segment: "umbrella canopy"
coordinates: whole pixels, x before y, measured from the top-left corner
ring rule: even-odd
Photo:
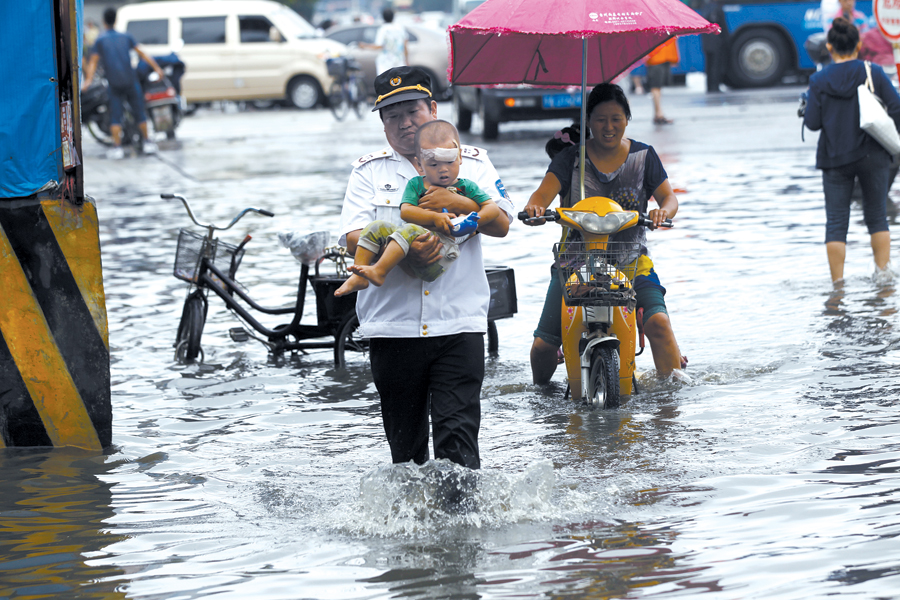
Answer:
[[[488,0],[449,28],[451,47],[451,82],[458,85],[525,84],[544,86],[593,85],[610,81],[666,40],[677,35],[720,32],[718,25],[711,24],[678,0]],[[586,57],[586,82],[582,78],[582,52]]]

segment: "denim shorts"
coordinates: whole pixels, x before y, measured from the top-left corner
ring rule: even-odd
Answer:
[[[141,123],[146,121],[145,107],[143,95],[139,84],[135,82],[134,86],[122,88],[109,87],[109,99],[110,121],[111,125],[122,125],[124,114],[124,101],[127,101],[130,107],[136,123]]]
[[[869,234],[889,230],[886,212],[886,206],[891,158],[885,151],[876,150],[858,161],[838,167],[824,169],[822,174],[826,213],[826,242],[846,242],[849,224],[854,180],[858,178],[862,194],[862,205],[865,221]]]
[[[557,269],[554,265],[551,269],[551,277],[544,305],[534,337],[539,338],[553,346],[562,346],[561,315],[562,289]],[[634,278],[633,283],[637,301],[636,308],[644,308],[643,319],[645,323],[652,315],[659,313],[668,314],[664,299],[666,291],[661,284],[657,274],[652,268],[647,275],[639,275]]]

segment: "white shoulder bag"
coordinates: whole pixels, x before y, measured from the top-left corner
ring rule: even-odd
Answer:
[[[883,103],[874,92],[874,88],[871,76],[870,61],[865,61],[867,76],[866,82],[858,87],[858,97],[860,117],[860,128],[870,135],[892,155],[900,155],[900,136],[897,131],[894,120],[887,114]]]

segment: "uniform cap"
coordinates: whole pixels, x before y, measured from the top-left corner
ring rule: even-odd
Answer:
[[[432,84],[431,79],[427,72],[417,67],[402,66],[389,69],[376,77],[374,82],[375,92],[377,97],[373,112],[392,104],[410,100],[432,98]]]

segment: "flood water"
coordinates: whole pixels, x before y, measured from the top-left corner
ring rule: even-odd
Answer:
[[[679,343],[689,358],[690,383],[657,382],[649,352],[637,360],[642,390],[614,411],[593,411],[564,398],[563,368],[547,390],[531,385],[528,352],[545,291],[557,226],[513,227],[508,238],[486,242],[486,257],[515,269],[519,314],[498,322],[500,353],[488,361],[482,400],[481,452],[475,513],[445,513],[434,491],[455,467],[440,463],[391,466],[374,387],[364,362],[336,371],[330,350],[273,357],[257,342],[234,343],[226,332],[239,323],[213,299],[203,339],[204,365],[181,366],[174,361],[173,344],[186,286],[171,275],[177,232],[188,220],[179,203],[159,200],[160,192],[183,192],[201,219],[224,222],[248,204],[275,211],[277,219],[249,215],[224,240],[254,234],[238,276],[252,295],[269,305],[287,305],[295,299],[299,265],[277,241],[279,231],[336,231],[350,161],[385,144],[376,115],[338,126],[326,111],[202,112],[183,123],[181,145],[152,158],[109,162],[95,142],[85,141],[87,191],[98,199],[110,338],[115,446],[103,457],[65,450],[0,450],[0,598],[183,599],[589,598],[743,598],[900,597],[900,376],[899,298],[894,286],[873,283],[871,257],[859,210],[853,213],[844,289],[833,291],[825,264],[821,177],[814,169],[814,142],[800,145],[793,103],[773,102],[759,108],[704,107],[672,96],[675,129],[660,132],[636,118],[628,134],[657,146],[682,204],[673,230],[648,234]],[[502,140],[485,144],[518,208],[536,187],[547,165],[542,145],[560,122],[504,127]],[[793,140],[750,151],[735,140],[762,136]],[[789,113],[769,122],[757,116]]]

